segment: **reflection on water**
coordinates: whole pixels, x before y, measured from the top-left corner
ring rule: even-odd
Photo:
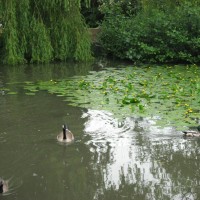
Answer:
[[[85,143],[90,146],[90,151],[94,154],[93,157],[94,163],[93,168],[101,170],[103,188],[97,191],[96,199],[101,199],[104,194],[115,197],[119,195],[119,196],[130,199],[137,199],[136,196],[142,199],[197,199],[199,186],[197,183],[198,178],[188,181],[188,176],[184,173],[184,169],[188,167],[188,172],[191,176],[196,167],[194,166],[188,166],[187,159],[192,160],[192,163],[198,162],[199,152],[195,155],[194,150],[195,145],[199,146],[197,141],[190,141],[182,139],[182,134],[178,134],[173,128],[167,127],[164,129],[159,129],[159,127],[153,126],[153,120],[138,118],[128,118],[124,120],[122,127],[119,127],[119,122],[113,118],[111,114],[107,112],[94,110],[90,110],[82,116],[89,118],[85,124],[85,134],[92,138]],[[132,188],[132,191],[127,192],[128,188]],[[199,172],[199,168],[196,166],[197,173]],[[191,157],[193,153],[195,157]],[[186,161],[182,163],[183,159]]]
[[[157,118],[128,117],[121,121],[113,117],[112,113],[98,110],[82,110],[77,107],[70,106],[59,97],[42,92],[38,92],[35,96],[27,96],[24,91],[17,82],[54,79],[86,74],[95,67],[90,65],[86,67],[71,64],[67,66],[54,64],[49,66],[19,67],[3,68],[0,72],[0,90],[10,82],[16,82],[10,86],[17,91],[17,95],[0,94],[0,177],[10,180],[10,191],[4,196],[0,195],[0,199],[13,200],[41,200],[45,199],[52,200],[59,199],[82,200],[102,200],[119,199],[150,200],[171,199],[175,200],[186,199],[195,200],[200,199],[200,139],[194,138],[185,140],[180,132],[171,127],[160,128],[154,125]],[[56,136],[61,130],[61,125],[66,122],[75,136],[75,142],[70,145],[60,145],[56,140]]]
[[[31,65],[27,65],[7,66],[0,66],[0,71],[1,69],[0,79],[1,81],[1,73],[6,81],[7,82],[15,82],[30,81],[34,81],[43,80],[43,81],[47,80],[56,79],[60,79],[73,76],[76,75],[85,75],[91,70],[95,68],[95,67],[96,66],[91,63],[78,63],[71,62],[67,63],[49,64]]]

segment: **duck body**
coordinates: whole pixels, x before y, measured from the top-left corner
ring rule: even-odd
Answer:
[[[195,129],[197,129],[197,131],[193,130],[183,131],[185,137],[200,137],[200,126],[199,126]]]
[[[9,190],[8,185],[8,181],[4,180],[1,178],[0,179],[0,193],[4,193],[8,192],[8,188]]]
[[[64,124],[62,128],[63,128],[63,131],[58,135],[57,136],[57,140],[60,142],[66,143],[70,143],[74,141],[74,137],[72,133],[67,127],[65,124]]]
[[[183,131],[184,135],[184,136],[191,137],[200,137],[200,133],[195,131]]]

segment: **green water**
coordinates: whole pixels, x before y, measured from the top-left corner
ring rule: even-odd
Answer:
[[[0,95],[0,178],[9,179],[9,192],[4,195],[0,195],[0,199],[11,200],[15,199],[20,200],[67,200],[104,200],[121,199],[148,200],[172,199],[176,200],[183,199],[200,199],[200,159],[200,139],[184,139],[181,132],[170,126],[160,128],[156,126],[154,118],[140,117],[134,115],[126,117],[119,121],[111,112],[92,107],[87,109],[74,106],[70,106],[71,102],[64,101],[66,98],[47,93],[47,91],[39,91],[34,96],[26,95],[21,82],[42,80],[42,81],[71,78],[75,76],[84,76],[96,68],[96,65],[80,65],[71,63],[67,65],[24,66],[7,68],[0,67],[0,88],[10,88],[18,93],[14,95],[8,95],[6,91]],[[61,125],[66,121],[70,129],[74,134],[75,142],[70,145],[59,144],[56,140],[56,136],[61,130]],[[11,86],[6,84],[12,82]]]

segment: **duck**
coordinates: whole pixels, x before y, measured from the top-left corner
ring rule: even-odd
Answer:
[[[4,180],[0,177],[0,193],[4,193],[8,192],[9,187],[8,186],[8,181]]]
[[[74,141],[74,137],[73,133],[69,130],[66,124],[65,123],[62,127],[62,131],[63,130],[58,136],[57,134],[57,139],[59,142],[68,143],[72,143],[70,142]]]
[[[194,130],[182,131],[183,132],[185,137],[200,137],[200,124],[199,126],[195,128],[198,130]]]

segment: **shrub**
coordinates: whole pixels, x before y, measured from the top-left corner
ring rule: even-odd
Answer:
[[[157,9],[152,9],[148,12],[140,12],[135,16],[126,16],[123,14],[118,14],[115,18],[107,16],[102,25],[102,31],[100,37],[100,41],[107,54],[124,59],[128,59],[133,61],[144,62],[192,62],[190,63],[200,62],[200,57],[198,53],[200,50],[200,6],[193,6],[189,3],[186,3],[176,8],[173,11],[169,12]]]

